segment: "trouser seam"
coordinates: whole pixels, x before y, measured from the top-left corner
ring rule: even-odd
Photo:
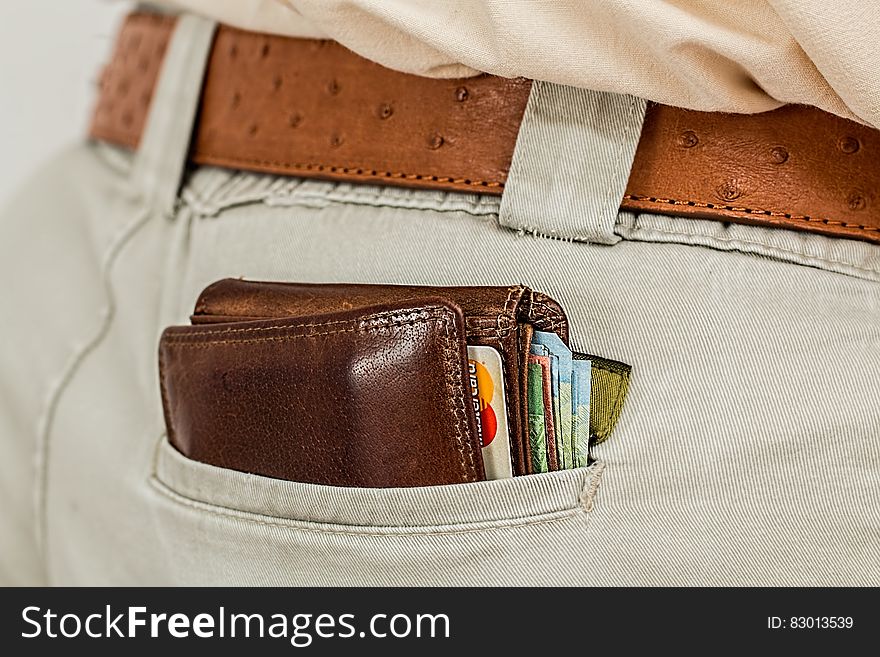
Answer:
[[[174,503],[206,514],[259,526],[285,529],[292,531],[330,535],[386,538],[400,538],[422,536],[453,536],[546,525],[577,517],[584,512],[583,506],[573,500],[573,505],[551,511],[512,517],[464,523],[460,526],[452,525],[433,526],[421,525],[404,530],[399,527],[389,527],[354,525],[344,528],[322,522],[272,516],[221,506],[187,497],[173,489],[157,476],[153,475],[147,480],[155,491]]]
[[[756,255],[752,252],[737,248],[738,244],[772,250],[787,255],[811,259],[819,263],[829,265],[841,265],[862,272],[875,275],[880,274],[880,269],[871,267],[864,267],[849,261],[814,255],[797,250],[745,238],[731,238],[702,235],[680,231],[672,231],[652,226],[651,227],[636,226],[627,228],[637,235],[629,235],[618,232],[619,236],[628,241],[652,241],[650,233],[656,233],[669,236],[683,240],[690,237],[705,238],[719,243],[731,245],[733,251],[749,255]],[[705,244],[693,244],[678,240],[676,243],[686,246],[694,246],[724,250]],[[834,273],[842,273],[836,271],[801,262],[791,263],[803,266],[810,266]],[[640,238],[639,233],[647,235]]]
[[[125,225],[111,241],[103,256],[100,276],[106,299],[99,313],[101,323],[89,339],[73,352],[54,385],[49,391],[39,421],[36,460],[36,482],[34,495],[37,541],[40,548],[47,582],[51,583],[49,571],[48,526],[48,512],[50,439],[60,401],[84,361],[103,341],[108,334],[116,312],[116,304],[111,281],[112,269],[120,252],[151,218],[152,212],[145,206],[134,220]]]
[[[469,207],[444,207],[440,205],[408,205],[391,201],[368,200],[361,198],[334,198],[320,194],[294,199],[283,196],[268,195],[264,197],[228,201],[216,206],[186,190],[181,193],[181,202],[199,218],[218,217],[230,209],[255,205],[272,208],[301,207],[311,209],[323,209],[335,206],[357,206],[410,211],[425,211],[443,213],[460,213],[479,218],[498,217],[497,208],[490,207],[482,208],[477,203]]]

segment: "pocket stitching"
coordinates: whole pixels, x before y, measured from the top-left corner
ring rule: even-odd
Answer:
[[[858,271],[876,275],[880,272],[879,268],[862,266],[849,261],[815,255],[801,251],[745,238],[733,238],[709,236],[709,239],[726,244],[732,244],[735,251],[754,256],[754,252],[747,252],[736,248],[737,243],[749,246],[768,249],[792,256],[809,258],[828,265],[842,265]],[[679,239],[696,236],[693,234],[680,231],[669,230],[653,226],[648,227],[633,227],[633,230],[643,233],[649,233],[653,232]],[[829,240],[842,239],[818,235]],[[817,236],[817,233],[801,233],[807,235]],[[793,264],[803,265],[800,261]],[[702,237],[700,234],[695,237]],[[832,270],[827,270],[837,273]]]
[[[450,535],[545,524],[580,515],[587,520],[594,507],[594,503],[606,464],[603,460],[597,460],[588,468],[585,479],[577,496],[570,505],[550,511],[514,517],[462,522],[457,529],[455,524],[403,526],[397,525],[344,525],[327,522],[268,515],[226,506],[209,501],[195,499],[178,491],[164,481],[159,473],[159,454],[166,437],[162,436],[157,444],[152,470],[147,482],[154,490],[174,503],[216,516],[241,520],[260,525],[327,534],[369,536]],[[384,532],[374,531],[379,528],[388,530]]]
[[[233,519],[263,526],[281,528],[312,533],[351,536],[391,537],[459,535],[547,524],[589,513],[592,509],[592,494],[585,497],[582,492],[575,506],[545,513],[539,515],[479,522],[463,523],[461,528],[455,528],[455,525],[443,525],[430,529],[423,526],[410,528],[397,526],[380,527],[388,531],[380,532],[378,526],[364,526],[361,531],[354,524],[348,529],[333,529],[341,526],[328,523],[324,526],[310,521],[278,518],[274,520],[264,519],[270,517],[190,499],[171,489],[156,476],[151,476],[149,482],[156,491],[173,502],[196,510],[223,518]],[[591,500],[588,509],[582,499]],[[591,475],[587,481],[595,479]],[[593,489],[592,485],[585,488]]]
[[[605,461],[596,461],[591,468],[580,495],[579,496],[579,504],[583,509],[584,513],[589,514],[593,509],[598,490],[606,465]]]

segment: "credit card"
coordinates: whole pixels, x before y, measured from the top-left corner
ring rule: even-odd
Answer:
[[[500,352],[492,347],[484,346],[468,346],[468,366],[471,391],[471,401],[477,418],[478,430],[482,446],[482,454],[487,480],[511,478],[513,475],[509,432],[507,418],[507,405],[503,374],[503,366]]]

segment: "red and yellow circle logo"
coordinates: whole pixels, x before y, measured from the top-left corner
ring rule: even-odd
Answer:
[[[478,417],[481,427],[481,435],[483,448],[489,445],[496,436],[498,424],[496,414],[491,404],[494,393],[494,381],[485,366],[478,362],[471,360],[472,375],[476,380],[477,397],[479,404]]]

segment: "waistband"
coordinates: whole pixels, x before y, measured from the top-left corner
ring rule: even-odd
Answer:
[[[194,163],[301,177],[504,195],[512,169],[525,162],[523,128],[526,120],[544,126],[561,121],[547,101],[549,84],[487,75],[457,80],[424,78],[386,69],[332,42],[258,34],[223,26],[217,29],[207,61],[189,157]],[[640,127],[633,135],[609,135],[602,104],[590,103],[593,92],[564,88],[554,96],[558,105],[587,99],[582,110],[584,129],[601,152],[632,149],[623,159],[630,167],[610,196],[625,210],[789,229],[880,243],[880,166],[880,131],[804,106],[790,106],[753,116],[690,111],[642,101],[627,104]],[[137,12],[124,20],[112,58],[104,72],[90,133],[93,138],[134,149],[139,146],[176,18]],[[544,160],[551,188],[578,186],[592,175],[596,149],[565,139]],[[532,140],[543,138],[540,129],[531,133]]]

